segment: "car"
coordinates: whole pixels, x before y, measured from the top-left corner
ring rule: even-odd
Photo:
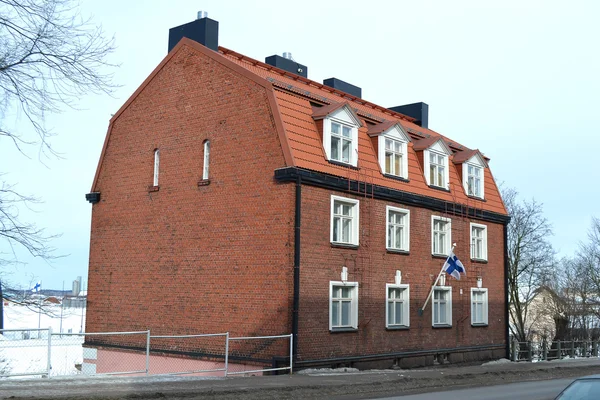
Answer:
[[[591,375],[589,376],[581,377],[575,380],[560,393],[554,400],[593,400],[600,399],[600,375]]]

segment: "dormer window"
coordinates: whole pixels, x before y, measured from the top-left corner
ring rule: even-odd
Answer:
[[[430,151],[429,154],[429,185],[436,186],[446,188],[447,184],[447,156],[442,154],[437,153]]]
[[[430,186],[449,190],[449,157],[452,152],[441,137],[428,137],[415,142],[413,148],[418,152],[422,151],[423,168],[426,182]]]
[[[408,135],[404,131],[398,123],[391,121],[387,121],[370,127],[368,131],[368,135],[378,140],[372,144],[377,148],[379,164],[383,173],[390,176],[408,179],[408,168],[407,145],[409,141]]]
[[[453,161],[458,167],[459,171],[462,171],[462,181],[465,192],[468,196],[484,199],[484,193],[485,184],[484,177],[484,170],[487,166],[487,162],[478,150],[468,150],[466,151],[458,152],[453,156]]]
[[[331,162],[344,164],[355,167],[358,165],[358,129],[362,124],[354,112],[347,103],[335,103],[330,105],[316,108],[313,113],[313,118],[318,121],[322,121],[323,147],[325,151],[326,158]]]

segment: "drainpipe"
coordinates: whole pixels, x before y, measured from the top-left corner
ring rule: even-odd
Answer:
[[[300,289],[300,245],[301,223],[301,178],[299,175],[296,182],[295,203],[295,227],[294,250],[294,281],[292,325],[293,343],[293,362],[296,363],[298,348],[298,323],[299,311]]]
[[[505,358],[511,360],[510,353],[509,314],[509,286],[508,282],[509,272],[508,249],[508,221],[503,225],[504,241],[504,279],[505,301],[505,319],[506,323],[505,330],[505,335],[506,351]]]

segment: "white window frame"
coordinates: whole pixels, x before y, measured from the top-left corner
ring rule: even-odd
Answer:
[[[209,173],[210,151],[210,140],[206,140],[204,141],[203,152],[203,170],[202,179],[204,180],[208,180],[209,178]]]
[[[381,170],[384,174],[402,178],[408,179],[408,137],[398,125],[394,125],[382,134],[378,136],[378,158]],[[401,165],[400,166],[401,171],[387,171],[386,166],[386,153],[388,152],[386,148],[386,140],[391,140],[400,144]]]
[[[484,180],[483,173],[484,175],[483,167],[473,164],[469,163],[465,163],[463,167],[466,173],[463,173],[464,179],[464,184],[467,195],[479,198],[484,198],[484,191],[483,184]],[[479,180],[479,193],[476,193],[474,189],[472,193],[470,190],[471,188],[470,181],[472,177],[474,181]],[[479,177],[475,174],[471,174],[469,170],[471,168],[475,171],[479,171]],[[474,183],[473,188],[477,187]]]
[[[386,206],[386,249],[394,251],[404,251],[408,252],[410,249],[410,210],[395,207],[391,206]],[[403,237],[403,246],[399,248],[394,246],[394,242],[390,245],[390,212],[404,214],[403,221],[403,231],[402,235]]]
[[[386,328],[390,329],[407,328],[410,326],[410,317],[409,313],[410,307],[409,308],[410,300],[410,290],[408,284],[386,284],[386,295],[385,314]],[[395,303],[400,301],[390,298],[390,289],[400,289],[403,291],[402,308],[403,318],[401,322],[392,324],[389,323],[389,306],[390,302]]]
[[[431,310],[432,316],[432,327],[445,327],[452,326],[452,287],[448,286],[436,286],[432,294],[432,306]],[[446,292],[448,295],[447,299],[445,299],[446,317],[446,322],[435,321],[435,314],[436,306],[439,310],[440,304],[440,300],[435,298],[435,292]]]
[[[488,309],[489,305],[488,298],[488,288],[471,288],[471,325],[476,326],[488,326]],[[476,321],[476,314],[474,311],[474,309],[476,302],[474,298],[474,292],[479,292],[484,294],[484,299],[476,303],[481,303],[482,307],[482,313],[483,321]]]
[[[153,186],[158,186],[159,184],[159,177],[160,157],[160,150],[155,148],[154,153],[154,167],[153,182]]]
[[[432,255],[443,256],[448,256],[451,247],[452,239],[451,235],[452,231],[451,223],[451,219],[439,216],[432,215],[431,220],[431,249]],[[440,221],[445,223],[445,230],[444,247],[443,251],[439,252],[435,251],[436,236],[435,223],[436,221]]]
[[[485,195],[485,171],[486,163],[480,153],[475,153],[471,158],[462,164],[462,181],[465,192],[468,196],[479,198],[483,199]],[[470,189],[469,180],[473,176],[475,180],[475,175],[469,173],[469,168],[473,168],[479,170],[480,176],[479,174],[480,183],[479,187],[480,193],[470,192],[469,187]]]
[[[474,223],[470,223],[470,255],[472,260],[478,260],[487,261],[487,253],[488,253],[487,249],[488,245],[487,234],[487,225],[480,224]],[[475,246],[474,241],[476,238],[473,233],[474,233],[474,229],[482,229],[482,235],[481,239],[482,243],[482,253],[478,258],[475,252]]]
[[[429,177],[429,185],[444,188],[448,188],[448,156],[444,154],[432,151],[428,151],[428,156],[429,168],[427,168],[427,172]],[[432,166],[431,159],[432,156],[436,158],[436,162],[432,164],[435,168],[434,179],[432,182],[431,174],[431,170]],[[441,174],[443,182],[436,181]],[[439,173],[440,169],[443,169],[442,174]],[[441,164],[439,161],[441,158]]]
[[[330,281],[329,290],[329,331],[342,330],[356,330],[358,327],[358,292],[359,286],[358,282],[352,282]],[[332,320],[333,318],[333,308],[335,307],[334,302],[340,302],[346,300],[337,300],[333,298],[334,287],[348,287],[352,288],[350,300],[350,322],[348,325],[334,324]],[[340,310],[339,316],[341,319],[341,308]]]
[[[424,173],[426,181],[429,186],[438,187],[449,190],[449,179],[450,175],[449,166],[449,157],[452,153],[449,148],[445,145],[441,139],[433,144],[428,148],[423,151]],[[439,182],[431,182],[430,175],[430,154],[434,154],[437,156],[443,156],[442,164],[441,164],[444,168],[444,182],[440,186]]]
[[[361,123],[352,114],[347,106],[344,106],[329,115],[323,119],[323,144],[326,156],[328,160],[357,167],[358,162],[358,129]],[[332,136],[331,124],[334,123],[341,125],[342,130],[344,126],[350,128],[350,135],[349,140],[351,141],[350,152],[348,161],[344,161],[341,152],[339,154],[339,159],[332,158],[331,150]],[[340,144],[340,150],[343,148]]]
[[[332,195],[331,197],[330,218],[330,243],[335,244],[359,246],[359,226],[360,204],[359,200]],[[347,243],[339,240],[334,241],[334,224],[336,223],[335,206],[336,202],[344,203],[351,206],[351,217],[350,239]],[[342,232],[341,231],[338,227],[338,232]]]

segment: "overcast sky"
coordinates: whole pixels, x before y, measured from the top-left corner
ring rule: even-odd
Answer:
[[[82,0],[82,11],[115,37],[117,48],[110,61],[121,65],[115,72],[115,82],[122,85],[113,96],[82,97],[79,111],[67,110],[46,120],[57,134],[51,144],[64,158],[38,161],[37,148],[29,148],[30,159],[16,153],[7,139],[0,139],[0,167],[6,181],[18,184],[18,191],[39,196],[45,201],[32,211],[24,210],[22,215],[50,232],[63,235],[52,243],[63,257],[50,265],[19,252],[23,265],[5,268],[3,280],[25,287],[41,279],[44,289],[68,287],[78,275],[87,281],[91,206],[83,196],[89,193],[110,118],[166,55],[169,28],[192,21],[200,9],[219,22],[219,45],[259,60],[271,55],[290,51],[294,59],[308,67],[308,77],[318,82],[333,76],[362,88],[363,99],[388,107],[422,101],[429,104],[429,127],[471,148],[478,148],[491,159],[490,166],[497,182],[517,189],[521,197],[540,201],[556,235],[551,240],[561,256],[575,253],[579,241],[584,240],[593,215],[600,217],[597,157],[592,150],[600,147],[600,78],[599,25],[600,2],[591,1],[322,1],[150,1]],[[6,251],[6,244],[0,242],[0,251]]]

